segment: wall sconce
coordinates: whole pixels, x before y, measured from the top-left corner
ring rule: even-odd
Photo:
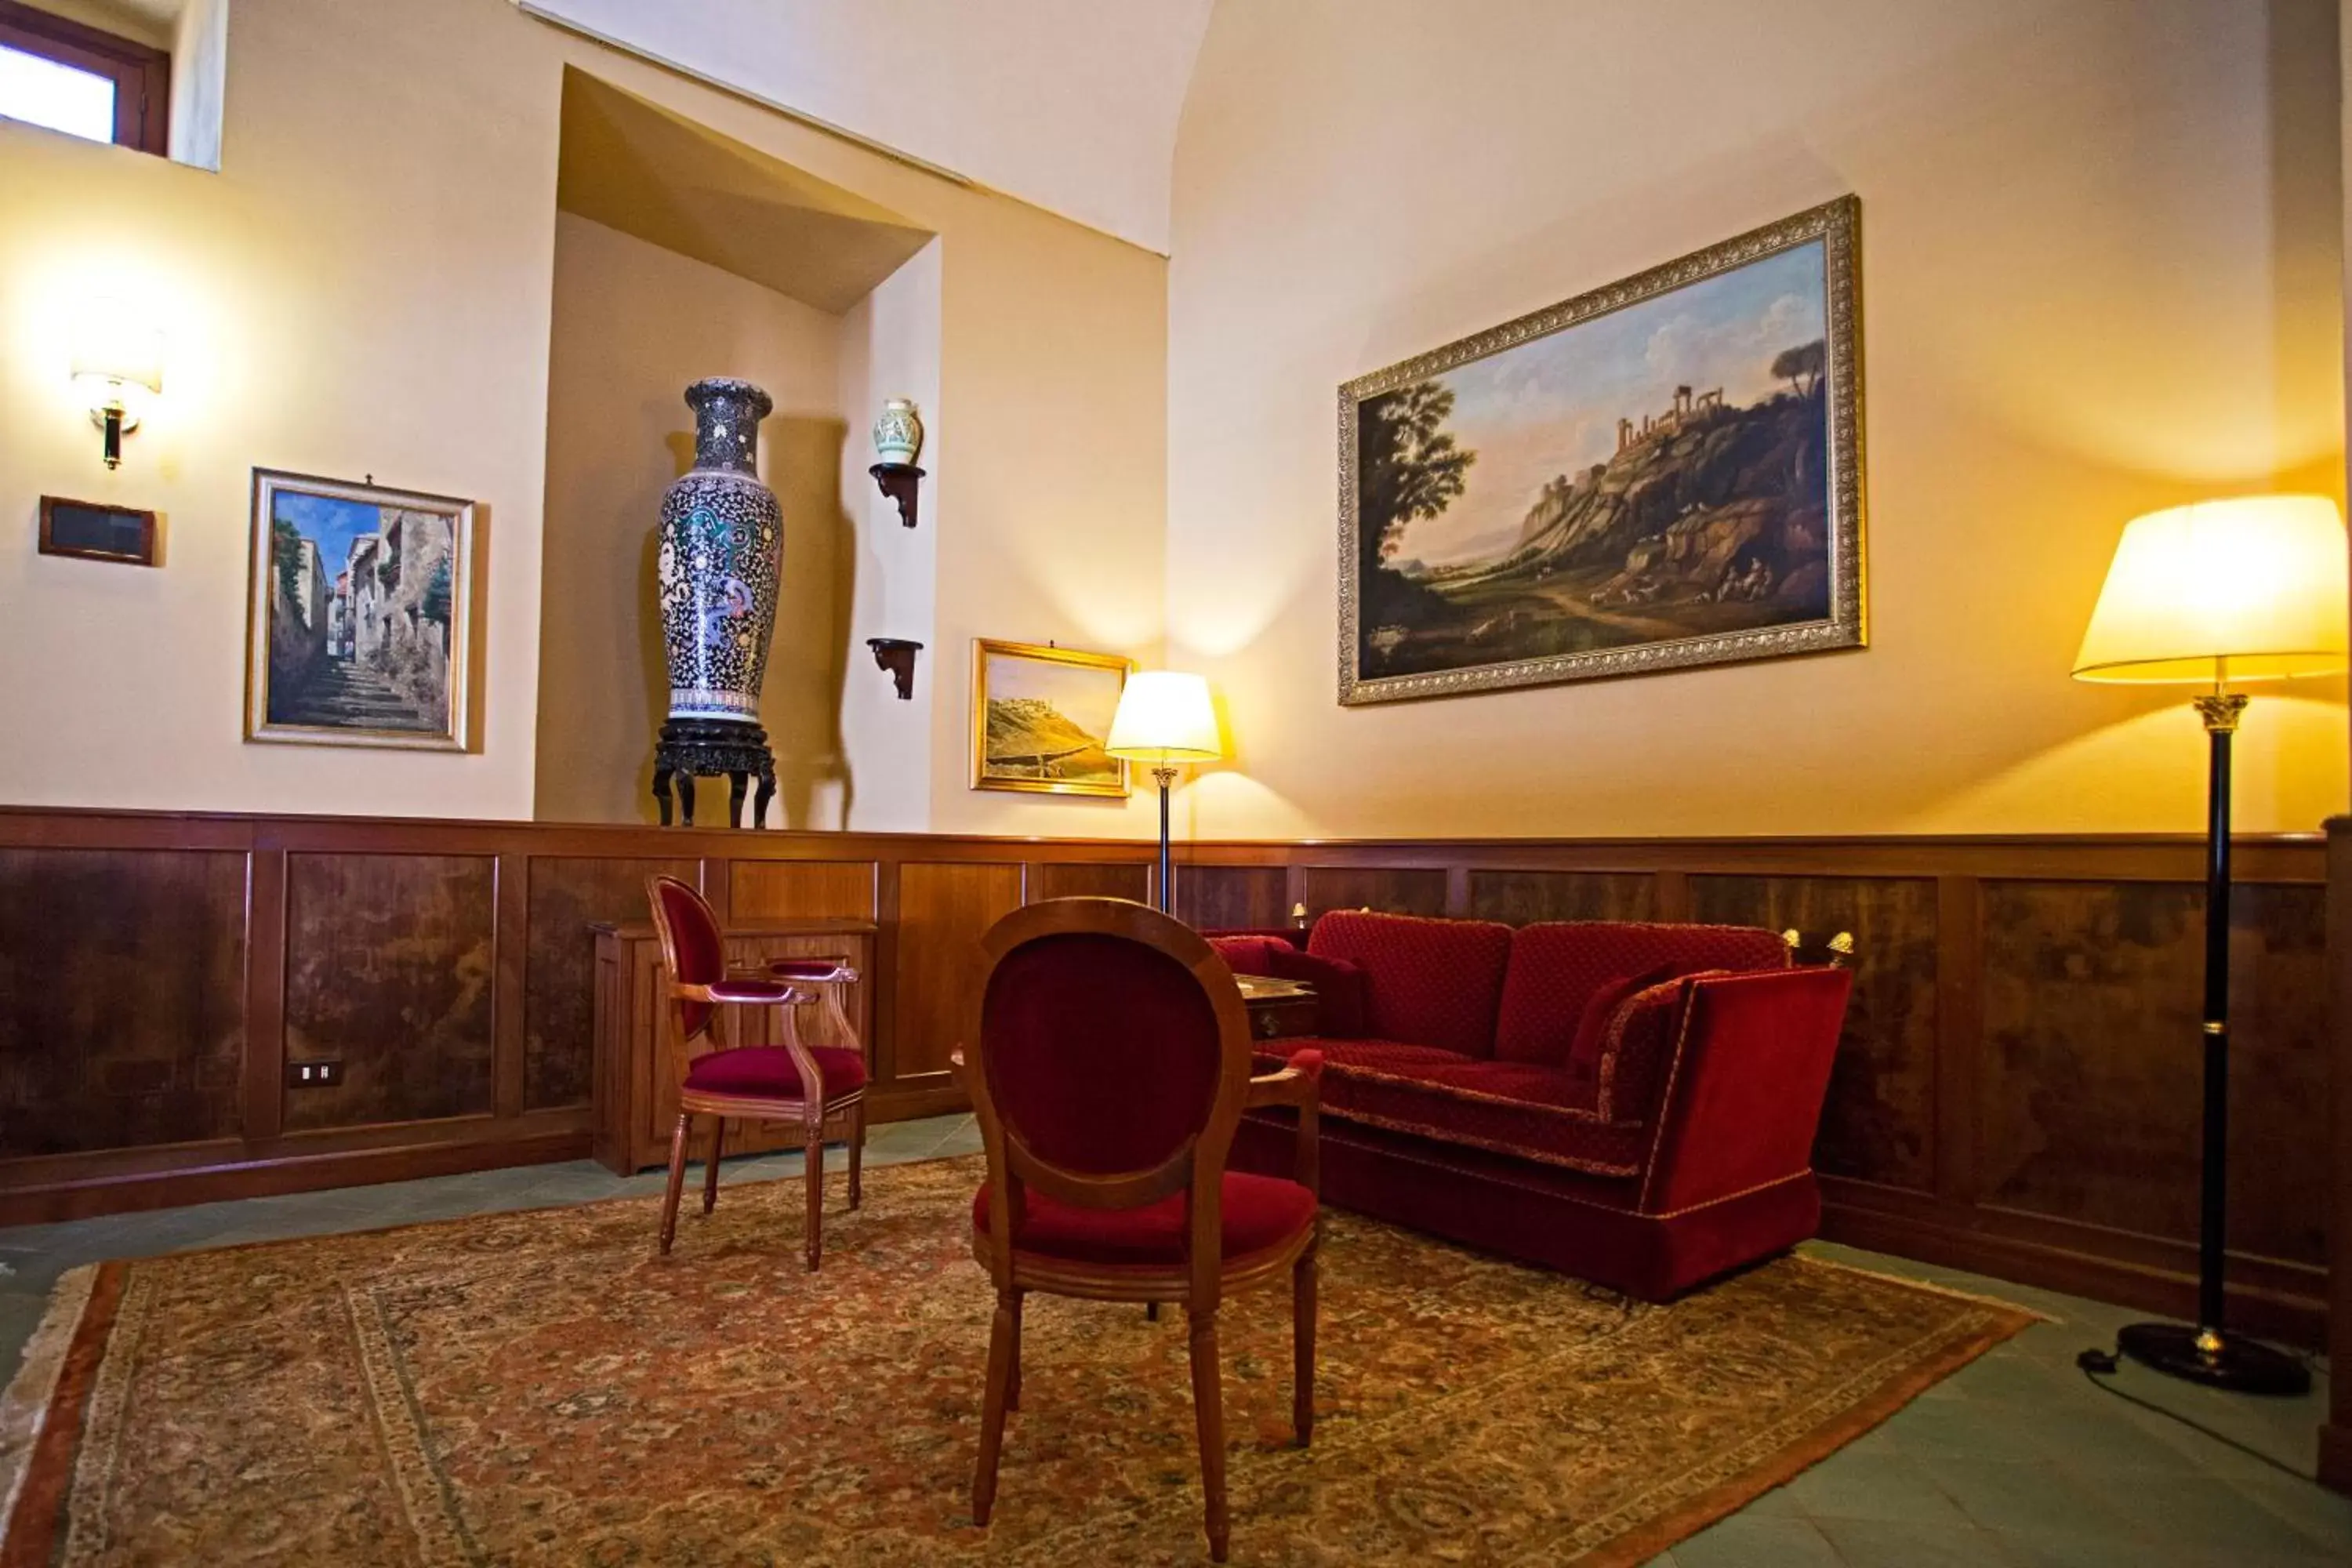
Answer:
[[[162,338],[155,329],[138,323],[115,301],[99,301],[89,307],[76,325],[72,347],[72,384],[87,398],[91,420],[104,431],[104,464],[111,470],[121,464],[122,433],[136,428],[149,399],[162,390]]]

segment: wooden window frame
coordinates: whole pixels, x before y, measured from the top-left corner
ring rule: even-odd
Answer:
[[[108,78],[116,85],[113,143],[160,156],[169,155],[170,56],[168,51],[97,29],[13,0],[0,0],[0,44],[70,68]]]

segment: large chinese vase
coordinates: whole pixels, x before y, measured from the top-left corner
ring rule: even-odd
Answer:
[[[667,489],[660,510],[657,582],[670,686],[669,719],[755,722],[777,605],[782,538],[780,509],[773,494],[756,476],[757,426],[773,406],[765,391],[745,381],[716,377],[694,383],[684,395],[697,419],[696,465]]]

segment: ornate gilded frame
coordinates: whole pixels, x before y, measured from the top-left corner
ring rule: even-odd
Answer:
[[[476,726],[474,668],[478,653],[475,591],[478,503],[465,500],[257,468],[252,473],[245,740],[248,742],[452,752],[471,752]],[[271,531],[277,496],[280,489],[442,516],[451,526],[450,645],[445,722],[436,731],[295,724],[269,720]]]
[[[1132,660],[1123,656],[989,638],[973,638],[971,679],[971,788],[1013,792],[1122,798],[1131,795],[1130,767],[1124,759],[1116,759],[1118,772],[1116,784],[989,774],[986,753],[987,672],[990,657],[1013,658],[1118,673],[1123,691],[1125,679],[1135,668]]]
[[[1337,652],[1339,701],[1350,706],[1534,686],[1867,646],[1858,197],[1847,195],[1347,383],[1339,389],[1339,606]],[[1360,670],[1358,410],[1370,398],[1817,239],[1824,245],[1828,488],[1831,504],[1830,614],[1827,619],[1410,675],[1365,678]]]

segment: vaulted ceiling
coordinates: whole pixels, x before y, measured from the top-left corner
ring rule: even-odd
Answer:
[[[572,27],[1164,253],[1168,247],[1171,167],[1178,117],[1213,0],[516,0],[526,12]]]

